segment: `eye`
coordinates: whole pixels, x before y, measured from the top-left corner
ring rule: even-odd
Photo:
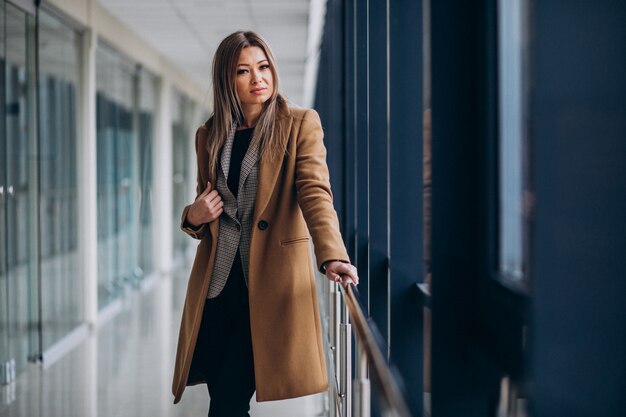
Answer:
[[[260,66],[260,69],[263,70],[269,69],[271,67],[267,64],[264,64]]]
[[[238,70],[237,71],[237,75],[241,75],[246,73],[249,71],[245,69],[240,69]]]

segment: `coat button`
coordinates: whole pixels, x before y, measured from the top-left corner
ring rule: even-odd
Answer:
[[[268,222],[264,220],[260,220],[258,223],[258,228],[262,230],[264,230],[268,228],[269,224]]]

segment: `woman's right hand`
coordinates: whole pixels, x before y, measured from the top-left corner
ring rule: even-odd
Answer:
[[[187,222],[193,226],[197,227],[203,224],[208,223],[218,218],[223,213],[223,202],[217,190],[212,190],[211,184],[209,181],[205,189],[197,198],[190,208],[187,215]]]

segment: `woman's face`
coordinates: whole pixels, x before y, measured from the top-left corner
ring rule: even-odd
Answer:
[[[236,71],[236,86],[239,99],[243,107],[250,106],[261,105],[271,97],[273,92],[273,77],[269,62],[262,48],[255,46],[243,48],[240,54]]]

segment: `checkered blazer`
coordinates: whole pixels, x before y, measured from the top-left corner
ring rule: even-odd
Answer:
[[[223,212],[219,219],[219,234],[217,242],[216,256],[207,298],[214,298],[218,296],[226,284],[238,247],[240,252],[246,285],[248,284],[249,256],[253,217],[258,180],[259,141],[255,131],[242,162],[237,197],[233,195],[227,185],[227,181],[236,126],[233,127],[222,150],[217,176],[216,188],[224,203]]]

